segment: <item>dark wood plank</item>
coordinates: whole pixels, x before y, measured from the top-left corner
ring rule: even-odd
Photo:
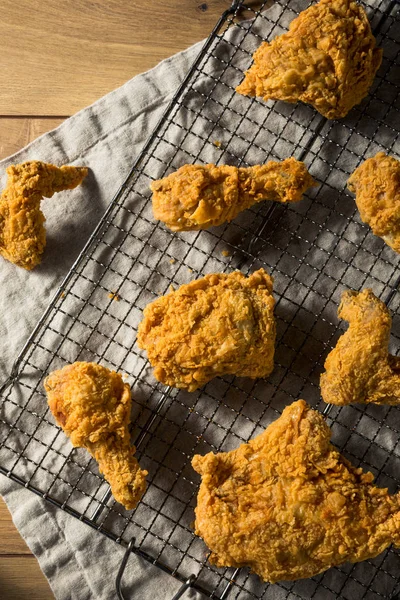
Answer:
[[[2,556],[0,562],[0,572],[1,600],[54,600],[54,596],[50,588],[44,575],[41,571],[36,560],[33,556]]]
[[[22,118],[0,117],[0,160],[13,154],[44,133],[58,126],[64,119],[62,118]]]

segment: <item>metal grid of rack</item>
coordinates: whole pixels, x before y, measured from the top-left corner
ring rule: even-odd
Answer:
[[[400,578],[400,558],[392,548],[373,560],[334,568],[310,580],[266,585],[246,570],[216,569],[207,563],[207,549],[191,530],[199,480],[189,464],[194,453],[230,450],[260,432],[291,402],[301,397],[326,414],[336,446],[354,463],[374,472],[378,484],[394,491],[400,482],[400,411],[394,407],[371,406],[327,407],[321,402],[318,383],[324,359],[344,328],[335,315],[342,290],[371,287],[393,310],[392,352],[399,348],[400,328],[399,258],[359,220],[354,200],[346,190],[346,179],[361,161],[381,150],[400,156],[400,45],[399,4],[389,0],[363,2],[379,44],[384,50],[384,60],[368,97],[342,121],[328,121],[308,106],[250,100],[234,92],[261,41],[283,32],[308,2],[300,0],[265,1],[258,11],[237,1],[221,18],[174,99],[103,218],[16,361],[10,377],[3,385],[0,413],[0,471],[125,546],[134,537],[133,550],[183,581],[194,573],[194,587],[214,598],[330,598],[375,599],[391,596]],[[154,380],[144,354],[134,344],[144,305],[170,289],[207,273],[239,268],[246,273],[262,267],[274,276],[277,328],[276,367],[269,379],[256,381],[231,377],[217,378],[195,393],[166,389]],[[149,488],[136,510],[127,512],[113,500],[95,463],[84,450],[73,449],[48,412],[42,381],[50,371],[77,360],[97,361],[125,374],[133,390],[133,437],[141,466],[149,471]],[[173,233],[152,218],[149,183],[188,162],[208,162],[248,165],[292,156],[304,161],[319,184],[298,205],[286,206],[265,203],[243,213],[232,223],[203,232]],[[239,7],[246,20],[237,19]]]

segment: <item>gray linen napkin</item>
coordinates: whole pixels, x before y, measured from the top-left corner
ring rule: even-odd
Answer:
[[[16,154],[0,162],[1,184],[6,184],[5,168],[10,164],[36,159],[57,164],[86,165],[91,172],[81,188],[43,200],[42,207],[46,217],[47,247],[42,264],[30,273],[2,260],[0,276],[0,338],[3,344],[0,359],[0,381],[6,379],[14,360],[51,298],[130,169],[143,144],[157,122],[200,49],[201,42],[159,64],[156,68],[135,78],[69,119],[55,130],[44,135]],[[15,524],[31,549],[48,579],[57,600],[109,600],[116,597],[115,577],[123,555],[123,548],[4,477],[0,475],[0,490],[11,512]],[[126,573],[126,598],[171,598],[179,585],[176,580],[137,557],[131,557]]]

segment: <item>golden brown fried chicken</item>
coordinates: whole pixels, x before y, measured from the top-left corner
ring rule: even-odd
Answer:
[[[272,278],[261,268],[247,278],[239,271],[228,274],[210,274],[201,279],[182,285],[179,289],[157,299],[144,309],[144,318],[139,327],[137,341],[139,347],[146,350],[156,378],[164,384],[193,391],[217,376],[227,374],[255,378],[268,376],[273,368],[275,333],[275,322],[273,314]]]
[[[393,356],[388,353],[389,340],[392,321],[388,310],[384,303],[376,297],[370,289],[366,289],[359,293],[351,291],[343,292],[338,312],[339,317],[349,322],[349,328],[340,338],[335,347],[328,355],[325,362],[325,372],[320,376],[321,394],[325,402],[340,405],[355,403],[370,403],[396,405],[400,403],[400,357]]]
[[[47,393],[49,406],[58,424],[70,438],[73,445],[86,448],[99,464],[99,468],[110,485],[114,498],[128,509],[135,508],[146,488],[145,478],[147,471],[141,470],[137,461],[134,457],[135,448],[131,446],[128,426],[130,421],[131,395],[129,384],[123,382],[121,375],[95,363],[76,362],[52,373],[45,379],[44,386]]]
[[[38,161],[30,161],[17,165],[13,165],[7,168],[8,180],[0,199],[0,253],[4,258],[25,269],[30,270],[39,264],[46,244],[46,235],[44,226],[45,218],[40,208],[40,202],[43,197],[52,197],[55,192],[74,188],[82,182],[88,171],[86,168],[67,166],[58,167]]]
[[[400,253],[400,161],[379,152],[375,157],[367,159],[356,169],[347,182],[349,190],[356,194],[356,203],[362,220],[369,225],[375,235],[382,237],[384,241],[396,251]]]
[[[150,185],[153,192],[153,209],[154,217],[162,221],[173,231],[183,231],[204,229],[231,221],[242,211],[263,200],[269,200],[284,203],[300,201],[304,192],[315,183],[302,162],[290,158],[280,162],[270,161],[265,165],[242,168],[225,165],[185,165],[165,178],[155,181]]]
[[[294,103],[300,101],[310,104],[323,115],[329,119],[342,118],[366,96],[382,60],[382,50],[377,48],[366,13],[362,7],[353,0],[321,0],[318,4],[311,6],[291,22],[289,32],[277,37],[270,42],[263,42],[253,55],[254,63],[246,73],[243,81],[236,90],[243,95],[263,97],[265,99],[282,100]]]
[[[210,562],[218,566],[248,567],[266,581],[291,580],[311,577],[345,561],[356,562],[376,556],[391,544],[400,545],[400,494],[392,495],[373,485],[373,475],[351,465],[330,443],[331,432],[321,415],[300,400],[285,408],[281,416],[259,436],[235,450],[225,453],[193,456],[192,465],[202,477],[196,510],[195,530],[211,550]]]

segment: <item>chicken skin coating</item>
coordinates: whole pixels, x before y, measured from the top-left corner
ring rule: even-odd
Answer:
[[[70,438],[73,445],[87,449],[98,463],[100,471],[110,485],[114,498],[128,509],[135,508],[146,488],[147,471],[141,470],[137,461],[134,457],[135,447],[131,445],[128,427],[130,421],[131,403],[131,393],[129,385],[123,382],[121,375],[95,363],[76,362],[52,373],[46,378],[44,384],[50,409],[57,423]]]
[[[173,231],[200,230],[232,221],[239,213],[257,203],[266,200],[288,203],[300,201],[304,192],[315,183],[302,162],[290,158],[280,162],[270,161],[266,164],[246,168],[224,165],[185,165],[168,176],[151,184],[154,217],[162,221]]]
[[[382,238],[396,252],[400,253],[400,161],[379,152],[376,156],[365,161],[356,169],[347,182],[348,189],[356,195],[356,202],[362,221],[370,226],[374,234]]]
[[[246,73],[243,81],[237,88],[237,92],[244,95],[261,97],[265,100],[281,100],[293,103],[300,101],[311,105],[324,116],[330,119],[342,118],[366,96],[382,60],[382,50],[376,47],[376,41],[372,34],[367,16],[363,8],[353,0],[322,0],[300,13],[292,22],[288,32],[273,39],[270,43],[264,41],[253,55],[254,63]]]
[[[248,567],[267,582],[308,578],[347,561],[356,562],[377,556],[391,544],[400,545],[400,494],[390,496],[386,490],[373,486],[373,474],[354,467],[330,443],[331,433],[321,414],[311,409],[302,399],[285,408],[281,416],[261,434],[249,442],[230,452],[193,457],[192,466],[202,477],[197,501],[195,526],[196,534],[202,537],[212,552],[209,561],[219,567]]]
[[[139,347],[146,350],[156,378],[164,384],[193,391],[202,386],[215,377],[230,374],[243,377],[255,378],[268,376],[273,369],[274,348],[276,327],[273,312],[275,302],[272,296],[272,278],[261,268],[247,278],[239,271],[228,274],[210,274],[201,279],[186,284],[149,304],[144,310],[144,319],[139,325],[137,341]]]
[[[46,243],[46,235],[44,226],[45,218],[40,208],[40,202],[43,197],[52,197],[54,193],[77,187],[83,180],[87,174],[88,170],[82,167],[64,166],[60,167],[38,161],[30,161],[17,165],[13,165],[7,168],[8,179],[7,184],[0,198],[0,254],[6,259],[15,264],[28,270],[32,269],[40,263]]]
[[[400,404],[400,358],[389,354],[388,349],[392,319],[385,304],[375,296],[369,288],[361,292],[347,291],[343,293],[337,316],[349,322],[349,328],[340,338],[335,347],[328,355],[325,362],[325,371],[321,376],[320,382],[322,398],[325,402],[340,405],[355,403],[370,403],[394,405]]]

